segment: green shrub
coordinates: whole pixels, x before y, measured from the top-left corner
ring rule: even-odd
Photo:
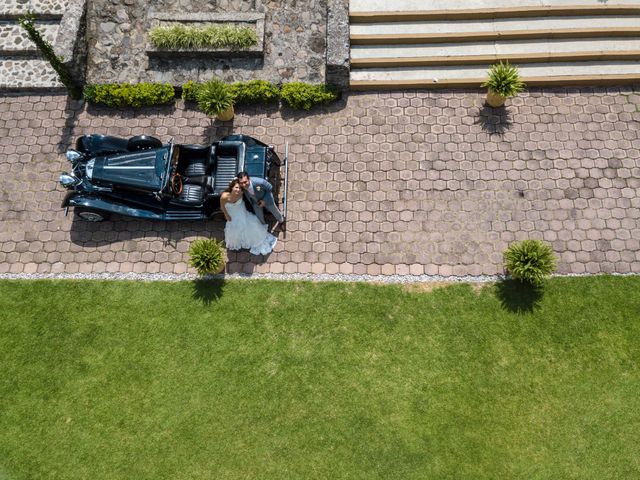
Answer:
[[[299,109],[308,110],[318,104],[334,101],[337,97],[336,93],[329,87],[323,84],[315,85],[299,82],[291,82],[283,85],[280,94],[281,98],[286,105],[293,109]]]
[[[192,81],[188,81],[187,83],[182,86],[182,99],[186,101],[196,101],[196,97],[197,91],[201,84]]]
[[[241,82],[237,82],[231,85],[231,89],[235,98],[236,104],[252,104],[269,103],[277,101],[280,96],[280,92],[277,86],[267,81],[261,80],[251,80],[253,81]]]
[[[234,96],[229,85],[222,81],[217,79],[213,79],[200,85],[196,90],[196,98],[199,108],[205,113],[209,115],[218,115],[234,105]]]
[[[191,243],[189,250],[190,261],[190,265],[195,268],[198,274],[202,275],[219,272],[224,267],[224,242],[214,239],[197,239]]]
[[[182,25],[174,25],[169,27],[154,27],[149,32],[149,38],[152,45],[157,48],[178,49],[219,48],[244,49],[255,45],[259,42],[255,31],[249,27],[239,27],[228,25],[188,26]]]
[[[545,277],[553,273],[556,267],[556,257],[551,247],[547,244],[539,240],[525,240],[511,244],[504,253],[505,268],[514,278],[537,286],[541,285]]]
[[[488,73],[488,80],[483,83],[482,86],[487,88],[495,93],[507,98],[515,96],[523,90],[525,85],[520,78],[519,72],[517,67],[511,66],[508,62],[504,63],[500,62],[499,63],[492,65]]]
[[[150,106],[169,103],[174,99],[175,93],[173,86],[168,84],[156,83],[145,83],[131,84],[125,83],[123,84],[100,84],[86,85],[84,89],[84,96],[87,101],[96,104],[100,104],[112,107],[137,107]]]

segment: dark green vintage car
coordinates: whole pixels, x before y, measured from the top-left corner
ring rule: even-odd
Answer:
[[[103,221],[113,213],[134,217],[159,220],[196,220],[209,218],[220,210],[220,195],[239,171],[246,171],[252,176],[266,179],[277,185],[282,162],[272,147],[246,135],[231,135],[209,145],[162,143],[154,137],[139,136],[128,139],[103,135],[87,135],[79,138],[76,143],[76,149],[67,151],[67,157],[72,165],[72,172],[60,175],[60,184],[68,190],[62,206],[66,208],[74,206],[77,216],[88,221]]]

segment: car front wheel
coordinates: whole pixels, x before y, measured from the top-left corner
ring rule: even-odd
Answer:
[[[109,214],[105,212],[100,211],[91,209],[79,209],[75,208],[75,213],[78,217],[84,221],[91,222],[101,222],[109,218]]]

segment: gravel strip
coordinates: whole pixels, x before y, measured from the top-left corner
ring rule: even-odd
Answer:
[[[391,275],[387,276],[330,274],[232,274],[226,275],[220,274],[218,275],[208,275],[201,278],[208,279],[231,279],[236,280],[259,279],[265,279],[281,281],[308,281],[361,282],[395,284],[440,282],[455,283],[482,283],[500,281],[510,277],[503,275],[455,276],[421,275]],[[105,273],[90,274],[69,274],[65,273],[55,274],[50,273],[46,274],[14,274],[8,273],[0,274],[0,280],[7,280],[24,279],[28,280],[49,279],[78,280],[118,280],[157,281],[173,282],[195,280],[199,278],[196,274],[131,273]],[[557,274],[552,277],[585,277],[603,275],[581,274]],[[633,273],[623,274],[610,273],[606,275],[621,276],[628,276],[639,275]]]

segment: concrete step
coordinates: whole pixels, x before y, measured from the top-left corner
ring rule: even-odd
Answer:
[[[16,20],[30,11],[33,12],[34,16],[39,19],[51,19],[49,20],[61,19],[63,14],[68,6],[69,0],[31,0],[27,1],[21,0],[0,0],[0,20]]]
[[[357,90],[362,89],[399,88],[478,87],[487,77],[488,64],[476,65],[407,67],[399,68],[375,68],[351,70],[351,88]],[[529,86],[575,85],[586,84],[604,85],[605,84],[632,83],[640,81],[640,63],[635,61],[602,61],[577,63],[557,62],[524,64],[519,67],[522,79]]]
[[[351,88],[477,87],[486,79],[488,66],[500,60],[507,60],[519,66],[524,81],[531,86],[540,85],[604,84],[640,81],[640,0],[480,0],[470,3],[465,0],[350,0]]]
[[[14,22],[0,22],[0,55],[6,56],[25,55],[38,55],[37,47],[32,43],[24,29]],[[42,22],[38,21],[36,26],[45,39],[53,44],[59,29],[59,24],[51,22]]]
[[[582,15],[581,11],[588,12],[594,8],[606,15],[606,11],[623,10],[627,8],[636,8],[640,6],[638,0],[475,0],[471,2],[464,0],[350,0],[349,10],[352,21],[362,19],[370,18],[374,15],[389,15],[390,17],[407,14],[411,14],[415,17],[422,13],[434,17],[451,18],[454,14],[460,18],[465,15],[471,15],[471,18],[496,18],[496,16],[516,16],[520,14],[529,15],[525,12],[549,12],[554,15],[564,10],[569,15]]]
[[[499,8],[479,9],[475,8],[465,9],[455,9],[424,11],[407,11],[403,10],[389,11],[376,11],[350,12],[350,24],[378,22],[432,21],[439,20],[448,20],[514,18],[557,16],[571,16],[575,17],[593,15],[605,16],[614,15],[635,15],[640,14],[640,5],[614,5],[601,3],[596,5],[579,5],[529,6],[521,6],[505,8]]]
[[[640,38],[620,38],[616,39],[563,39],[464,43],[439,43],[416,45],[382,45],[366,46],[354,45],[351,49],[351,68],[419,66],[479,64],[491,64],[501,60],[507,60],[513,63],[533,63],[540,62],[614,60],[625,60],[640,59]]]
[[[2,57],[0,60],[0,91],[8,91],[39,90],[44,89],[60,91],[63,87],[55,72],[47,61],[40,59],[26,59],[22,57]]]
[[[502,39],[565,38],[640,36],[640,15],[620,16],[609,16],[508,18],[449,21],[428,21],[363,23],[350,25],[351,45],[463,42],[493,41]]]

